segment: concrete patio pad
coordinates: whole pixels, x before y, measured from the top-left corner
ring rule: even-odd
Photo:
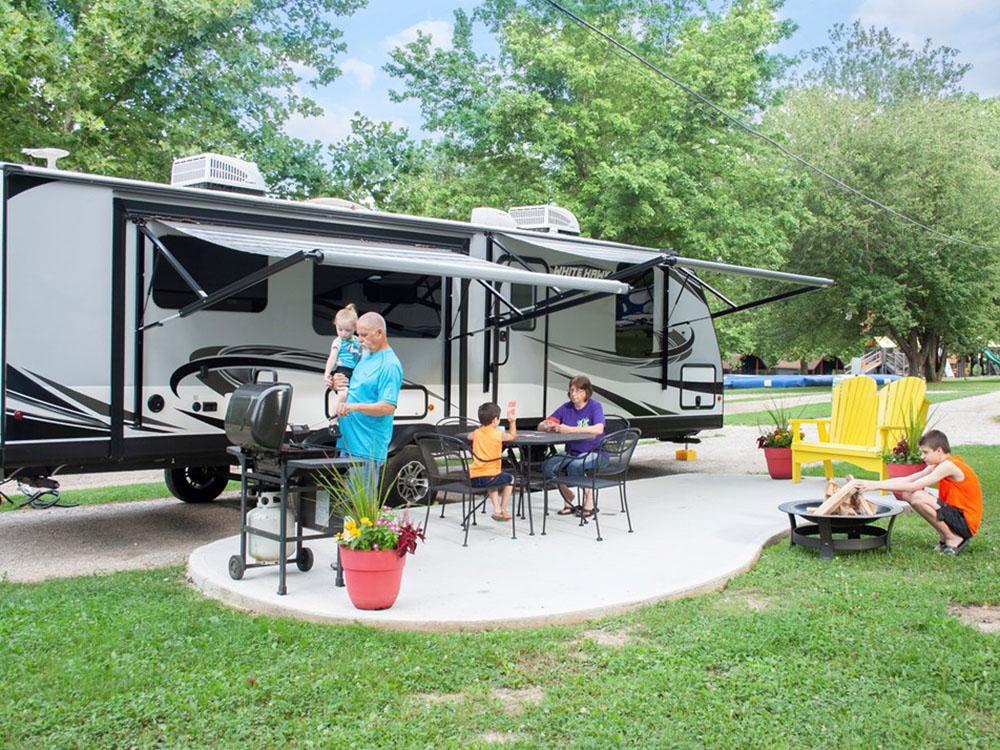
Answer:
[[[332,539],[308,542],[316,557],[313,569],[305,574],[289,565],[287,596],[277,596],[277,567],[250,569],[241,581],[230,580],[226,567],[230,555],[238,552],[238,537],[228,537],[196,549],[189,558],[189,575],[194,585],[207,595],[246,610],[331,623],[357,623],[386,628],[437,631],[487,629],[573,623],[635,608],[642,604],[722,588],[729,579],[751,567],[767,543],[788,530],[787,516],[775,510],[778,504],[790,500],[822,497],[823,479],[807,478],[799,485],[762,476],[706,475],[693,473],[632,481],[629,492],[635,534],[628,534],[625,515],[619,512],[617,492],[602,495],[601,531],[604,541],[597,542],[593,523],[580,527],[578,517],[550,515],[547,535],[540,536],[541,494],[536,494],[536,536],[529,536],[527,522],[519,522],[517,540],[511,538],[510,526],[482,517],[470,533],[469,546],[463,548],[458,505],[448,505],[444,519],[432,508],[427,540],[407,562],[401,592],[393,609],[363,612],[352,607],[345,589],[334,588],[334,573],[329,567],[337,552]]]

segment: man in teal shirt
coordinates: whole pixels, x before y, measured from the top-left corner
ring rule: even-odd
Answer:
[[[369,312],[359,317],[356,331],[365,352],[347,384],[343,375],[335,375],[335,387],[340,383],[348,386],[347,397],[337,410],[341,437],[336,446],[346,455],[365,460],[368,465],[365,470],[378,477],[386,460],[393,429],[393,420],[403,379],[403,370],[400,361],[388,343],[384,318],[377,313]]]

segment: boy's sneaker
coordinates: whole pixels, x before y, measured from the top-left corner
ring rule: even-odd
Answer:
[[[968,543],[968,542],[971,537],[963,540],[960,544],[955,547],[945,546],[941,551],[943,555],[950,556],[957,556],[961,553]]]

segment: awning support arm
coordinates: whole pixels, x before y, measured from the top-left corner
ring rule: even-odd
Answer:
[[[180,262],[161,241],[161,240],[152,233],[143,221],[136,221],[138,228],[146,238],[150,240],[155,247],[170,264],[188,287],[197,295],[204,300],[208,295],[197,283]]]
[[[182,308],[172,315],[155,322],[142,326],[139,330],[161,326],[168,321],[189,316],[199,311],[212,306],[259,283],[272,276],[307,259],[319,264],[323,259],[323,252],[318,250],[298,251],[286,257],[269,264],[263,268],[225,286],[201,299],[191,303]]]
[[[707,291],[711,293],[730,307],[733,308],[738,305],[712,286],[685,268],[675,267],[678,272],[683,274],[691,280]]]
[[[809,285],[801,287],[796,289],[757,300],[713,313],[710,316],[713,320],[719,317],[742,311],[792,297],[822,288],[823,287]]]
[[[487,322],[487,327],[507,327],[514,323],[530,320],[561,310],[584,304],[608,296],[608,294],[599,292],[586,294],[578,290],[570,290],[555,295],[524,309],[518,314],[512,314],[505,317],[492,319]],[[624,268],[605,277],[609,280],[619,280],[662,265],[670,265],[670,258],[666,256],[656,256],[655,258]]]
[[[513,311],[514,314],[521,314],[522,311],[518,308],[498,291],[489,283],[479,279],[475,280],[490,294],[508,308]]]

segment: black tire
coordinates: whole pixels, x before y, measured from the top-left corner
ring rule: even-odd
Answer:
[[[228,569],[231,579],[236,580],[241,580],[244,574],[246,567],[242,558],[238,555],[234,555],[229,558]]]
[[[220,467],[186,467],[169,469],[165,469],[165,483],[172,494],[180,500],[190,503],[202,503],[214,500],[224,491],[229,481],[229,466]]]
[[[387,461],[384,476],[385,481],[389,483],[388,492],[388,503],[394,507],[424,504],[427,500],[429,489],[429,476],[418,447],[410,445],[404,448]]]
[[[314,560],[314,556],[311,549],[302,547],[296,558],[296,564],[299,570],[303,572],[309,571],[313,566]]]

